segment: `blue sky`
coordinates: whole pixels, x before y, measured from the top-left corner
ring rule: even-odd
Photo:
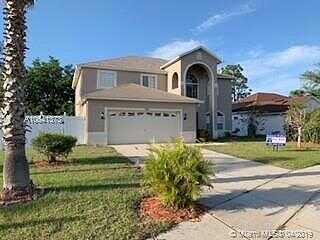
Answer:
[[[93,60],[129,55],[144,55],[168,58],[187,50],[199,44],[203,44],[223,59],[224,64],[242,64],[249,78],[249,85],[256,91],[271,91],[285,94],[301,85],[299,77],[305,70],[313,69],[315,63],[320,62],[320,30],[319,26],[320,18],[319,12],[320,0],[297,1],[287,0],[217,0],[181,1],[164,0],[160,1],[140,0],[93,0],[89,1],[63,0],[55,0],[51,1],[39,0],[35,7],[29,13],[28,45],[30,49],[27,55],[27,65],[36,57],[46,59],[51,55],[61,60],[63,64],[75,64]]]

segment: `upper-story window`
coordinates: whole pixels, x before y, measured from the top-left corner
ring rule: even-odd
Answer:
[[[199,98],[199,82],[197,78],[194,75],[190,73],[188,73],[186,79],[186,96],[188,97],[195,98]]]
[[[153,88],[157,88],[157,77],[156,75],[146,74],[142,74],[141,77],[141,83],[139,83],[143,86]]]
[[[107,89],[112,88],[117,86],[117,73],[113,71],[98,70],[97,88],[100,89],[105,88]]]
[[[178,80],[179,82],[178,74],[175,72],[172,77],[172,89],[177,89],[179,85],[179,84]]]
[[[224,130],[225,128],[225,117],[223,113],[219,111],[217,113],[217,130]]]

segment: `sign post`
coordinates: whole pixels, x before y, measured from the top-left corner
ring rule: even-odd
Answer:
[[[266,138],[266,144],[267,146],[271,146],[273,147],[273,151],[279,151],[279,147],[287,145],[286,144],[286,136],[282,135],[267,135]]]

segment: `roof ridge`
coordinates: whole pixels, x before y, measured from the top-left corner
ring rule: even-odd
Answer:
[[[133,58],[150,59],[163,61],[164,62],[168,62],[168,60],[146,56],[132,55],[128,55],[124,56],[110,58],[106,58],[98,60],[85,62],[77,64],[78,65],[83,65],[99,63],[110,61],[120,60],[132,58]]]

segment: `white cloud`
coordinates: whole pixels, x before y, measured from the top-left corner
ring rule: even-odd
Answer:
[[[248,59],[240,62],[241,66],[242,64],[250,78],[258,78],[263,77],[267,74],[276,72],[280,70],[284,70],[290,68],[299,68],[314,64],[320,60],[320,46],[315,46],[301,45],[299,46],[293,46],[289,48],[285,49],[281,51],[262,54],[260,54],[257,56],[251,57]]]
[[[223,23],[233,18],[234,17],[248,14],[256,11],[257,10],[253,8],[247,4],[246,5],[242,5],[240,8],[233,11],[223,13],[219,14],[213,15],[208,18],[194,29],[193,32],[196,34],[198,34],[207,30],[211,28],[216,25]]]
[[[182,53],[186,52],[200,45],[204,45],[203,43],[197,40],[189,39],[191,40],[183,41],[177,40],[164,45],[158,48],[157,48],[148,54],[152,57],[154,57],[166,59],[171,59],[177,56]]]
[[[275,52],[253,54],[250,50],[248,54],[249,58],[239,62],[245,70],[245,72],[249,79],[249,83],[255,90],[272,91],[278,88],[278,92],[287,93],[292,89],[300,87],[300,77],[302,73],[311,68],[316,63],[320,61],[320,46],[299,45]]]

